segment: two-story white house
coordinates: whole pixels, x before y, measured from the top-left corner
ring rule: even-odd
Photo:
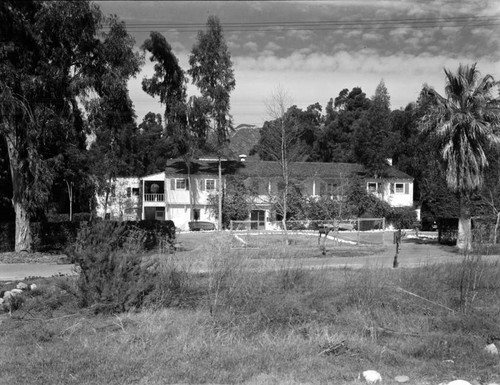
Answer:
[[[173,220],[177,227],[186,230],[190,221],[207,221],[216,223],[217,221],[210,209],[209,196],[216,193],[218,188],[218,160],[198,160],[191,165],[189,175],[185,162],[175,160],[169,162],[164,172],[137,178],[119,178],[116,182],[114,200],[108,202],[108,209],[106,215],[99,203],[98,216],[114,219],[144,219]],[[364,166],[357,164],[339,163],[297,162],[290,165],[290,177],[300,188],[304,195],[316,197],[327,195],[341,199],[350,180],[359,177],[366,185],[366,190],[395,207],[413,207],[413,178],[391,166],[387,166],[384,178],[366,178]],[[272,198],[281,190],[282,171],[278,161],[222,161],[222,180],[223,188],[228,175],[235,175],[241,177],[248,188],[258,193],[252,200],[252,208],[249,214],[249,220],[258,221],[258,227],[264,227],[271,215]]]

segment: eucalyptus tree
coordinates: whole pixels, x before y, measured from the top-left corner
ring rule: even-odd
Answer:
[[[177,58],[173,52],[171,47],[164,36],[157,32],[151,32],[150,37],[143,43],[143,49],[151,54],[150,60],[155,63],[153,76],[149,78],[144,78],[142,84],[144,91],[154,97],[158,96],[161,102],[165,107],[165,134],[160,140],[165,141],[173,156],[181,157],[186,165],[189,182],[189,192],[192,220],[194,213],[195,190],[191,178],[191,169],[192,163],[205,143],[207,137],[205,125],[208,124],[205,117],[207,112],[203,107],[206,103],[202,103],[204,98],[192,96],[187,101],[186,85],[187,79],[183,70],[180,66]]]
[[[98,52],[97,69],[96,73],[99,80],[94,87],[97,97],[90,99],[86,104],[89,111],[89,123],[95,136],[95,140],[91,148],[93,170],[98,180],[98,189],[105,192],[104,212],[106,213],[112,184],[116,177],[130,174],[135,167],[136,160],[133,141],[137,130],[135,119],[136,115],[129,95],[127,82],[131,77],[135,77],[139,73],[142,63],[142,56],[133,49],[135,41],[127,32],[125,23],[113,16],[106,19],[109,31],[102,33]]]
[[[142,87],[145,92],[154,97],[158,96],[160,101],[165,107],[165,111],[164,115],[167,125],[183,119],[182,113],[186,100],[186,94],[185,77],[184,72],[180,66],[177,58],[173,52],[171,47],[164,36],[158,32],[153,31],[143,44],[142,49],[150,53],[150,61],[154,63],[154,75],[150,78],[143,78],[142,83]]]
[[[77,123],[81,105],[77,100],[95,93],[100,96],[105,84],[116,90],[122,89],[123,82],[116,68],[127,58],[118,55],[132,48],[119,49],[124,40],[116,39],[110,40],[99,34],[104,19],[97,5],[88,1],[57,2],[49,1],[19,1],[5,0],[0,3],[0,116],[0,138],[6,143],[9,161],[13,194],[12,201],[16,218],[15,251],[31,251],[31,238],[30,221],[39,211],[44,209],[50,195],[52,184],[57,174],[57,162],[53,144],[56,139],[65,145],[60,136],[74,130],[77,134],[85,127]],[[126,35],[126,30],[120,29],[121,33]]]
[[[197,41],[193,46],[189,60],[190,68],[187,73],[192,77],[192,81],[198,88],[210,107],[210,117],[213,124],[215,140],[213,147],[217,152],[219,168],[218,194],[219,198],[219,210],[218,221],[219,229],[222,229],[222,171],[221,162],[224,150],[229,139],[229,133],[232,129],[232,118],[230,114],[230,94],[236,86],[231,56],[224,37],[223,30],[219,20],[216,16],[209,16],[206,27],[206,31],[198,31]]]
[[[469,65],[460,65],[456,74],[445,68],[446,83],[444,97],[428,86],[423,89],[432,102],[428,112],[422,119],[422,124],[425,131],[432,133],[437,142],[445,172],[447,185],[453,191],[457,193],[459,204],[459,224],[457,245],[460,249],[469,250],[471,241],[471,217],[470,202],[471,194],[482,185],[485,171],[488,165],[487,153],[491,146],[498,144],[500,140],[499,132],[500,126],[500,99],[498,95],[498,84],[491,75],[481,76],[475,64]]]

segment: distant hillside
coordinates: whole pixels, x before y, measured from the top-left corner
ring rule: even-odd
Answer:
[[[231,135],[229,146],[230,150],[237,156],[242,154],[249,155],[250,150],[259,142],[260,136],[259,128],[253,125],[244,124],[240,124],[235,128],[235,132]]]

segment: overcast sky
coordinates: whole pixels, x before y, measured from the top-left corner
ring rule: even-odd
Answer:
[[[341,0],[319,1],[304,1],[97,1],[105,14],[113,13],[126,23],[139,48],[152,30],[163,33],[178,58],[183,69],[187,70],[190,51],[196,40],[196,30],[204,29],[208,15],[217,15],[221,21],[234,66],[236,87],[231,96],[231,111],[235,125],[244,123],[259,125],[268,120],[264,100],[280,87],[288,92],[293,103],[301,108],[319,102],[324,108],[330,98],[335,98],[343,88],[361,87],[368,96],[372,96],[378,83],[383,79],[389,92],[393,109],[403,107],[416,100],[424,82],[434,87],[439,92],[443,92],[444,82],[443,67],[455,70],[459,63],[468,64],[477,62],[481,74],[491,74],[500,80],[500,0]],[[162,105],[141,90],[142,77],[151,75],[153,65],[148,56],[142,73],[129,84],[139,123],[148,111],[163,112]],[[197,90],[191,86],[187,92],[194,94]]]

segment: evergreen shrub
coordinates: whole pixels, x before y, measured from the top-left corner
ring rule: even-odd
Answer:
[[[62,251],[69,245],[75,241],[78,232],[80,228],[80,222],[37,222],[31,223],[32,241],[32,249],[35,251],[45,252],[54,251]]]
[[[135,222],[100,221],[95,223],[84,224],[80,230],[74,244],[67,249],[67,254],[80,269],[78,281],[78,288],[81,305],[85,307],[92,306],[96,312],[121,312],[140,308],[146,304],[159,301],[168,302],[158,293],[167,293],[172,296],[176,292],[170,287],[166,291],[164,286],[172,280],[164,280],[165,275],[172,277],[172,271],[166,272],[159,259],[145,253],[156,245],[162,236],[166,236],[172,244],[175,239],[175,227],[173,222],[145,221]]]

